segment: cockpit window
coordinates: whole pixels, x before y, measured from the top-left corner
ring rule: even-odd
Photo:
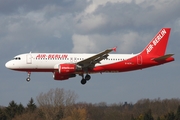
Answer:
[[[19,57],[15,57],[14,60],[21,60],[21,58]]]

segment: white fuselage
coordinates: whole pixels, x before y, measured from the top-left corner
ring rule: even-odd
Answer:
[[[85,54],[61,53],[29,53],[25,54],[22,54],[15,56],[13,60],[10,60],[10,61],[6,63],[6,67],[9,68],[18,70],[19,69],[20,71],[24,69],[34,69],[37,71],[41,72],[41,69],[43,73],[45,69],[46,70],[53,70],[58,69],[58,65],[60,64],[69,63],[76,63],[80,61],[90,57],[96,54]],[[105,59],[100,62],[101,63],[96,64],[96,66],[102,66],[104,65],[113,63],[121,61],[128,59],[137,55],[138,54],[109,54],[108,59]]]

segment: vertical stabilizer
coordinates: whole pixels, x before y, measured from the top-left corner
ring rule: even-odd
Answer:
[[[162,28],[151,41],[144,49],[140,54],[144,56],[148,55],[153,56],[163,56],[165,54],[168,41],[170,33],[171,28]]]

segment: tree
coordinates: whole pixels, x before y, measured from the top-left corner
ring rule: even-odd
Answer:
[[[71,114],[70,112],[69,116],[66,117],[65,120],[86,120],[87,118],[87,112],[85,108],[78,108],[74,107],[71,111]]]
[[[77,96],[74,92],[70,91],[65,91],[64,89],[56,88],[57,89],[52,89],[50,90],[46,93],[42,93],[38,96],[37,97],[37,101],[39,105],[40,110],[43,112],[44,118],[49,120],[52,119],[61,119],[67,117],[65,116],[69,116],[71,109],[74,104],[77,97]]]
[[[174,120],[175,118],[174,112],[172,112],[168,113],[168,114],[164,116],[165,120]]]
[[[5,108],[5,114],[8,119],[12,119],[13,118],[17,115],[19,115],[23,114],[25,109],[23,105],[20,103],[19,105],[17,104],[13,101],[12,100],[9,104],[9,106]]]
[[[25,110],[24,106],[20,103],[17,107],[17,114],[19,115],[23,114],[24,110]]]
[[[30,112],[34,112],[34,111],[37,107],[34,102],[33,98],[32,97],[27,105],[27,111]]]
[[[131,120],[135,120],[134,115],[133,117],[133,113],[131,116]]]
[[[179,105],[175,116],[175,120],[180,120],[180,105]]]
[[[144,120],[154,120],[153,115],[152,117],[151,109],[149,109],[144,115]]]
[[[157,120],[161,120],[159,116],[158,116]]]
[[[9,119],[11,119],[15,117],[15,116],[18,112],[17,113],[18,109],[18,105],[13,101],[12,100],[9,104],[9,105],[6,109],[6,114]]]
[[[7,117],[3,108],[0,108],[0,120],[7,120]]]

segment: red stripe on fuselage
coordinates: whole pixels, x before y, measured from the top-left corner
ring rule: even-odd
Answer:
[[[142,59],[142,63],[138,65],[137,60],[137,56],[136,56],[130,59],[114,63],[105,65],[99,66],[94,67],[93,69],[88,71],[90,73],[107,72],[125,72],[135,70],[141,69],[149,67],[151,67],[163,64],[169,62],[174,61],[174,59],[175,58],[171,57],[163,61],[158,62],[156,61],[151,60],[156,57],[147,58],[147,57]],[[32,72],[55,72],[59,70],[55,69],[40,69],[34,68],[36,69],[12,69],[17,71]],[[82,72],[84,71],[80,71],[76,72],[76,74],[84,73]]]

